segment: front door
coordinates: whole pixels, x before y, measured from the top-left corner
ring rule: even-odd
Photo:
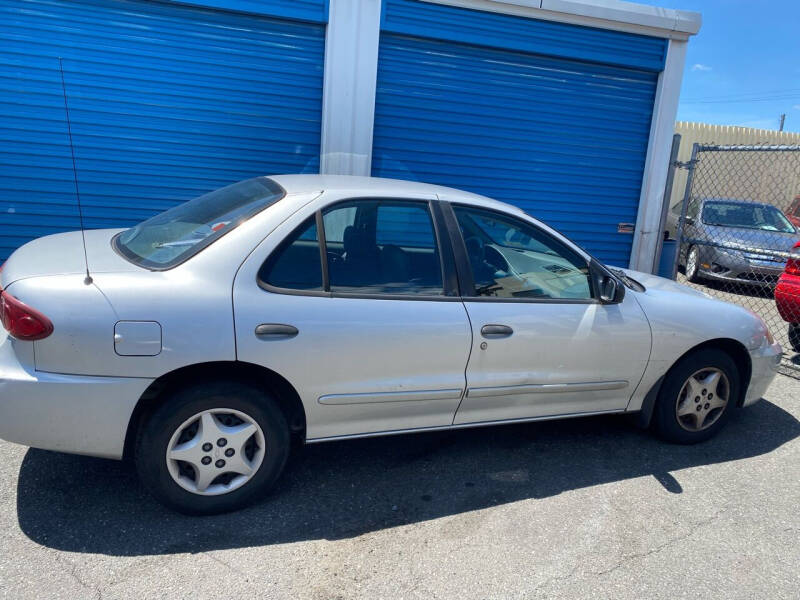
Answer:
[[[466,312],[451,278],[443,274],[442,252],[432,216],[431,198],[393,200],[367,199],[342,200],[324,196],[276,230],[242,266],[233,286],[238,359],[267,367],[287,379],[298,392],[306,410],[308,440],[360,434],[450,425],[465,388],[464,369],[471,346],[471,333]]]
[[[620,304],[603,304],[596,300],[586,257],[564,240],[532,222],[487,210],[465,206],[453,206],[474,283],[474,291],[467,292],[464,299],[473,331],[473,345],[467,369],[467,392],[456,415],[455,424],[570,415],[624,410],[644,371],[650,352],[651,335],[647,321],[633,294],[628,292]]]

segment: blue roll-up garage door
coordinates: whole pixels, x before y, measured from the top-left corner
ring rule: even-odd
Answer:
[[[386,0],[380,42],[372,175],[420,180],[465,189],[512,203],[560,230],[602,260],[627,267],[633,236],[618,232],[618,224],[636,222],[658,73],[663,67],[667,43],[661,39],[463,9],[413,0]]]
[[[28,239],[79,227],[76,199],[58,60],[62,56],[74,144],[79,188],[87,227],[127,226],[198,194],[253,175],[287,172],[318,171],[326,0],[210,1],[204,4],[240,8],[251,12],[212,9],[178,3],[137,0],[0,0],[0,189],[0,261]]]

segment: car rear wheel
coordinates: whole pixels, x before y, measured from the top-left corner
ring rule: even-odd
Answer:
[[[186,514],[215,514],[239,509],[265,494],[278,478],[286,462],[290,445],[290,437],[286,419],[275,401],[257,387],[234,381],[219,381],[190,387],[179,391],[152,413],[138,436],[135,457],[137,470],[142,481],[159,501],[171,508]]]
[[[688,281],[695,283],[700,280],[699,273],[699,249],[695,246],[691,246],[688,251],[687,256],[685,270],[685,274]]]
[[[789,324],[788,337],[790,345],[795,352],[800,352],[800,324],[796,323]]]
[[[653,416],[654,428],[661,438],[674,443],[691,444],[706,440],[715,435],[729,419],[739,395],[740,381],[736,365],[730,356],[722,350],[709,348],[694,352],[681,359],[669,372],[661,388]]]

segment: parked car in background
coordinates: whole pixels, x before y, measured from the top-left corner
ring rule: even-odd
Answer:
[[[783,271],[789,251],[800,238],[800,234],[784,214],[772,205],[744,200],[721,198],[701,198],[690,201],[685,217],[679,262],[684,267],[687,279],[693,282],[708,279],[760,286],[774,286]],[[673,206],[673,219],[677,222]],[[678,204],[677,217],[681,212]]]
[[[775,290],[775,299],[778,310],[782,318],[789,323],[788,338],[793,351],[800,352],[800,242],[794,245],[791,256],[787,262],[784,272],[780,277]]]
[[[0,316],[10,338],[0,338],[0,438],[36,447],[113,458],[132,457],[143,482],[165,504],[186,513],[209,514],[237,508],[261,496],[281,475],[294,436],[308,442],[612,413],[634,413],[667,441],[697,443],[717,433],[737,408],[757,401],[773,379],[782,351],[759,316],[664,278],[606,267],[562,235],[513,206],[449,188],[400,181],[353,177],[296,175],[254,178],[216,191],[169,210],[127,230],[87,230],[83,247],[80,232],[49,236],[27,243],[9,258],[0,274]]]
[[[784,212],[789,220],[796,228],[800,228],[800,195],[797,195],[790,205]]]

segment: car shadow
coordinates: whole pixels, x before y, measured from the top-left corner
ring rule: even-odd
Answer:
[[[23,460],[18,481],[17,510],[21,530],[34,542],[54,549],[125,556],[167,554],[276,544],[315,539],[338,539],[527,499],[545,498],[571,490],[645,476],[654,477],[667,493],[682,493],[680,482],[671,473],[685,468],[737,460],[768,453],[800,435],[800,421],[768,400],[733,415],[728,425],[716,438],[696,446],[668,445],[629,425],[624,418],[610,416],[336,442],[308,446],[296,452],[275,492],[253,507],[231,514],[200,518],[185,517],[161,507],[141,487],[130,464],[30,449]]]

